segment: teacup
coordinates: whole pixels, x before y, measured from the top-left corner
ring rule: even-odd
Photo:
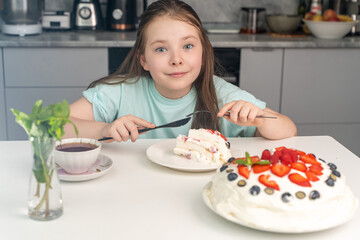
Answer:
[[[99,153],[101,149],[101,143],[95,139],[83,138],[70,138],[69,139],[65,139],[56,142],[54,154],[55,158],[55,162],[65,171],[70,174],[78,174],[86,172],[94,165],[98,157]]]

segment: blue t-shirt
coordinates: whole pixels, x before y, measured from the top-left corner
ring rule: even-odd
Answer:
[[[166,98],[159,93],[156,88],[153,80],[142,76],[136,83],[134,79],[129,80],[130,83],[124,83],[113,85],[100,84],[83,92],[83,96],[93,105],[94,120],[103,122],[110,123],[122,116],[131,114],[157,125],[157,126],[178,120],[184,118],[188,114],[194,112],[197,94],[194,86],[188,94],[179,99],[170,99]],[[253,95],[218,77],[214,76],[214,83],[218,100],[218,105],[220,109],[226,103],[237,100],[242,100],[250,102],[263,109],[267,106],[263,101],[256,99]],[[227,137],[253,137],[257,128],[253,126],[239,126],[228,121],[224,118],[220,118],[220,122],[222,134]],[[175,138],[180,134],[187,135],[193,121],[189,121],[186,125],[174,128],[162,128],[153,130],[139,136],[140,139],[149,138]]]

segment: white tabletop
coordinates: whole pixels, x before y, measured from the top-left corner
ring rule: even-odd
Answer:
[[[0,185],[0,239],[15,239],[99,239],[103,240],[110,239],[222,239],[303,239],[308,236],[312,239],[357,239],[360,232],[360,213],[359,209],[351,221],[341,226],[326,231],[302,234],[281,234],[258,231],[232,223],[213,213],[203,202],[201,195],[203,187],[209,182],[214,172],[200,173],[181,172],[157,165],[146,158],[145,150],[154,143],[165,140],[139,140],[135,143],[119,143],[104,144],[101,153],[110,157],[114,162],[114,167],[105,175],[99,178],[82,182],[61,182],[64,205],[64,215],[54,221],[40,222],[32,220],[27,216],[27,192],[32,162],[29,144],[25,141],[6,141],[0,142],[0,160],[1,164]],[[244,155],[245,150],[258,155],[261,149],[282,146],[291,147],[307,152],[312,152],[329,162],[336,163],[342,174],[346,176],[348,184],[358,198],[360,197],[360,183],[359,179],[360,159],[331,137],[327,136],[318,136],[314,137],[296,137],[284,140],[272,141],[261,138],[230,138],[232,152],[234,156]]]

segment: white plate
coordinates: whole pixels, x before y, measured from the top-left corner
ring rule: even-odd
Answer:
[[[181,171],[192,172],[202,172],[213,171],[217,169],[218,165],[210,165],[185,158],[174,154],[173,150],[176,145],[176,139],[170,139],[165,141],[164,141],[151,145],[146,151],[147,157],[153,162],[163,166]]]
[[[217,212],[213,205],[211,201],[211,193],[210,189],[212,185],[211,181],[207,183],[203,189],[202,196],[203,200],[208,207],[215,213],[220,216],[234,223],[250,228],[263,231],[279,233],[304,233],[320,231],[336,227],[345,223],[350,220],[352,216],[347,217],[342,219],[341,221],[335,222],[331,225],[325,226],[317,226],[315,225],[310,227],[306,229],[296,231],[289,229],[285,228],[282,226],[274,226],[273,228],[265,227],[258,225],[254,226],[254,224],[250,224],[247,222],[241,220],[232,216],[232,215],[219,212]],[[354,211],[355,213],[355,208]]]
[[[67,181],[84,181],[93,179],[105,175],[113,166],[113,160],[107,156],[102,154],[99,154],[98,158],[93,167],[88,171],[84,173],[78,174],[70,174],[66,172],[60,167],[57,168],[58,176],[60,180]]]

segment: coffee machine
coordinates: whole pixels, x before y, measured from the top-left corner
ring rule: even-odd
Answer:
[[[5,34],[21,36],[39,34],[42,32],[42,26],[40,22],[44,1],[42,0],[19,0],[15,1],[11,0],[3,0],[3,8],[1,12],[3,22],[5,23],[2,26],[2,32]]]
[[[137,0],[108,0],[107,4],[106,29],[113,31],[131,31],[136,30],[137,18]],[[145,12],[147,5],[147,0],[143,0],[143,8]]]
[[[103,24],[102,17],[99,0],[75,0],[74,2],[73,13],[73,23],[74,29],[83,30],[94,30],[103,29]]]

